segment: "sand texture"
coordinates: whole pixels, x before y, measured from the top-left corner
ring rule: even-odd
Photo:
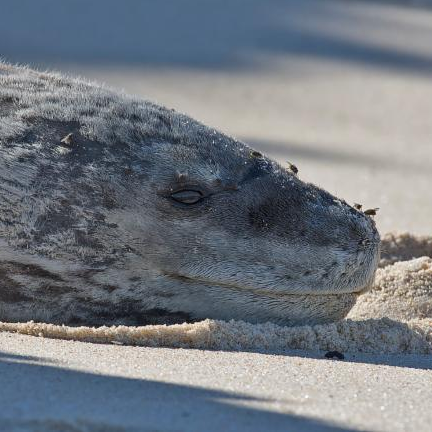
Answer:
[[[361,203],[364,208],[380,208],[375,220],[381,234],[395,230],[431,236],[432,86],[432,9],[422,6],[426,1],[350,1],[328,0],[278,1],[234,0],[222,5],[216,1],[121,2],[110,0],[87,2],[57,2],[42,0],[32,2],[9,2],[0,17],[1,55],[5,60],[84,76],[176,109],[240,139],[282,163],[293,162],[299,169],[299,176],[352,203]],[[82,336],[100,333],[99,342],[120,339],[133,345],[132,333],[142,331],[141,343],[173,344],[238,347],[233,351],[157,348],[101,343],[95,344],[48,337],[48,329],[34,325],[3,325],[11,331],[46,332],[46,338],[0,331],[0,432],[110,432],[329,431],[430,431],[432,423],[432,356],[408,352],[430,352],[430,313],[421,307],[423,299],[430,303],[430,278],[426,269],[409,270],[411,258],[431,257],[431,237],[383,235],[383,259],[377,275],[378,287],[361,297],[345,322],[318,328],[281,329],[276,327],[214,322],[165,328],[128,329],[128,337],[117,329],[83,329]],[[318,348],[339,346],[346,357],[344,361],[327,360]],[[308,351],[291,350],[275,355],[269,344],[276,344],[275,353],[283,346],[308,346]],[[56,328],[50,336],[60,335],[81,330]],[[275,340],[276,332],[283,333],[283,344]],[[239,350],[248,344],[260,349]]]
[[[259,350],[263,352],[278,352],[288,349],[315,350],[336,350],[344,352],[432,354],[432,258],[425,256],[404,261],[398,261],[378,269],[374,286],[366,293],[360,296],[346,319],[339,322],[325,325],[290,327],[282,327],[269,323],[255,325],[238,321],[225,322],[214,320],[206,320],[195,324],[163,325],[136,327],[120,326],[92,328],[88,327],[73,327],[31,322],[23,323],[0,323],[0,330],[43,337],[100,343],[111,343],[155,347],[190,348],[220,350]],[[389,234],[384,237],[384,246],[391,252],[389,262],[393,262],[395,257],[410,258],[428,253],[432,241],[430,237],[416,237],[406,234]]]

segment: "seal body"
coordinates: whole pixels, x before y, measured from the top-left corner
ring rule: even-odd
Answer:
[[[175,111],[80,80],[0,63],[0,305],[0,319],[12,321],[35,320],[56,323],[81,324],[136,324],[184,322],[208,318],[296,324],[329,322],[342,318],[354,304],[356,295],[371,284],[377,264],[379,249],[379,236],[372,219],[316,186],[301,181],[295,174],[240,142]]]

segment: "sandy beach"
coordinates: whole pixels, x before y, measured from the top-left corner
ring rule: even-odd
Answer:
[[[398,232],[411,234],[387,236],[375,287],[359,299],[346,321],[317,328],[282,328],[235,323],[206,322],[176,327],[137,329],[72,329],[32,323],[0,323],[0,431],[192,431],[337,430],[428,431],[432,422],[432,167],[432,45],[432,10],[423,3],[355,1],[248,1],[235,0],[223,9],[216,1],[169,3],[131,2],[126,8],[113,1],[75,2],[63,8],[48,0],[8,4],[0,18],[0,54],[4,59],[84,76],[177,109],[244,141],[282,162],[289,160],[299,167],[301,179],[312,182],[349,201],[380,208],[375,220],[381,233]],[[345,360],[329,360],[323,357],[327,350],[343,351]]]

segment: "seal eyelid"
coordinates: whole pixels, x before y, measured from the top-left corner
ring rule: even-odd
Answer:
[[[171,198],[175,201],[181,203],[190,205],[195,204],[202,200],[204,196],[200,191],[188,189],[184,189],[186,190],[181,190],[171,194]]]

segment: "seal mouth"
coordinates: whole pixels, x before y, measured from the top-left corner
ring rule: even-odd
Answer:
[[[195,278],[183,275],[167,273],[165,275],[171,278],[188,283],[198,283],[204,285],[219,286],[233,291],[250,293],[269,298],[277,299],[290,298],[294,296],[318,296],[323,297],[327,296],[331,297],[345,295],[353,295],[357,297],[368,291],[372,285],[372,281],[366,284],[356,288],[355,290],[347,291],[344,290],[336,292],[314,291],[302,293],[303,292],[275,292],[260,288],[254,288],[242,285],[232,283],[208,280],[205,279]]]
[[[356,302],[360,292],[322,293],[317,292],[311,293],[293,293],[273,292],[263,289],[255,289],[241,285],[222,282],[213,282],[206,280],[202,280],[181,275],[170,274],[169,276],[175,279],[186,283],[207,285],[224,290],[224,296],[222,292],[216,293],[216,297],[211,297],[220,299],[227,307],[233,303],[238,305],[235,313],[230,312],[229,307],[214,311],[212,303],[207,304],[197,315],[199,319],[210,318],[227,320],[234,319],[255,323],[271,322],[283,326],[312,325],[338,321],[345,318]]]

